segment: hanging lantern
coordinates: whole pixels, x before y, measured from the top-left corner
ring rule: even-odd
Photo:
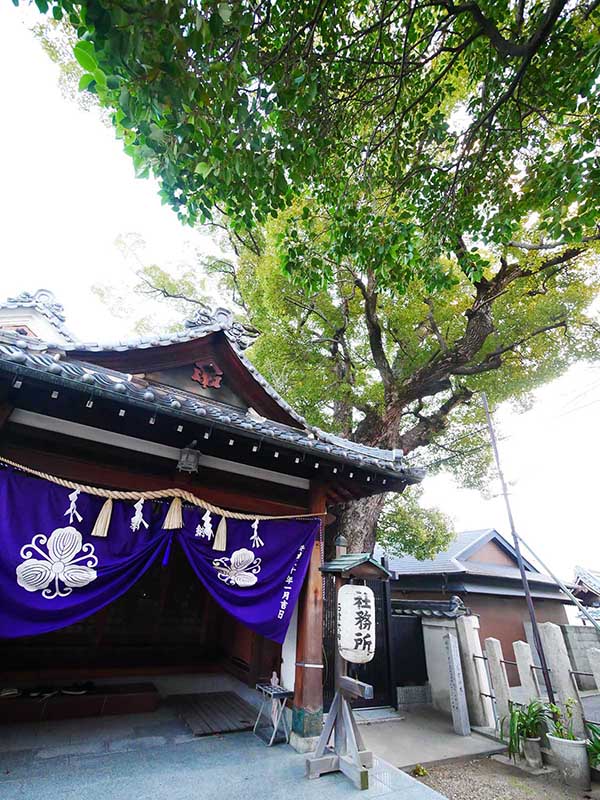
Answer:
[[[202,453],[195,448],[197,441],[195,440],[187,447],[181,449],[177,469],[184,472],[191,473],[199,472],[198,471],[199,464]]]

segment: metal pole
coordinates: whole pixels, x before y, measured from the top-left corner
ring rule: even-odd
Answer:
[[[545,655],[542,644],[532,599],[521,552],[519,540],[514,521],[506,484],[502,470],[493,423],[488,404],[486,393],[482,391],[482,399],[498,474],[500,481],[510,527],[527,604],[532,627],[534,640],[539,656],[546,689],[550,703],[554,703],[555,699]]]
[[[578,599],[559,578],[558,578],[532,549],[522,537],[521,542],[523,545],[539,563],[544,570],[546,571],[559,587],[574,603],[580,610],[585,617],[589,620],[600,634],[600,624],[589,612]]]

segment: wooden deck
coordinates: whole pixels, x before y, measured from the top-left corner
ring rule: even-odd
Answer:
[[[205,736],[220,733],[228,733],[237,731],[252,730],[258,712],[253,707],[234,692],[216,692],[211,693],[173,695],[168,699],[188,725],[195,736]]]

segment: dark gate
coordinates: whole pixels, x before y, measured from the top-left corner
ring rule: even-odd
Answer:
[[[395,686],[424,686],[428,680],[421,617],[395,615],[392,610],[390,621],[390,639],[393,655],[393,677]]]
[[[375,597],[376,621],[376,652],[372,662],[360,665],[348,665],[349,676],[373,685],[374,695],[373,700],[353,700],[352,705],[358,707],[396,706],[395,682],[393,682],[390,643],[390,615],[389,584],[381,581],[366,581],[365,583],[373,590]],[[335,576],[325,575],[325,582],[323,647],[324,649],[324,709],[329,710],[335,692],[334,681],[336,638],[336,610],[334,586]]]

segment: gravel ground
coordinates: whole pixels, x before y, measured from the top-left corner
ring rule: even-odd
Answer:
[[[428,775],[419,780],[444,795],[450,800],[579,800],[583,798],[600,798],[600,792],[597,787],[590,793],[578,792],[562,785],[556,772],[546,776],[531,776],[519,769],[507,766],[488,758],[473,761],[449,764],[428,768]]]

